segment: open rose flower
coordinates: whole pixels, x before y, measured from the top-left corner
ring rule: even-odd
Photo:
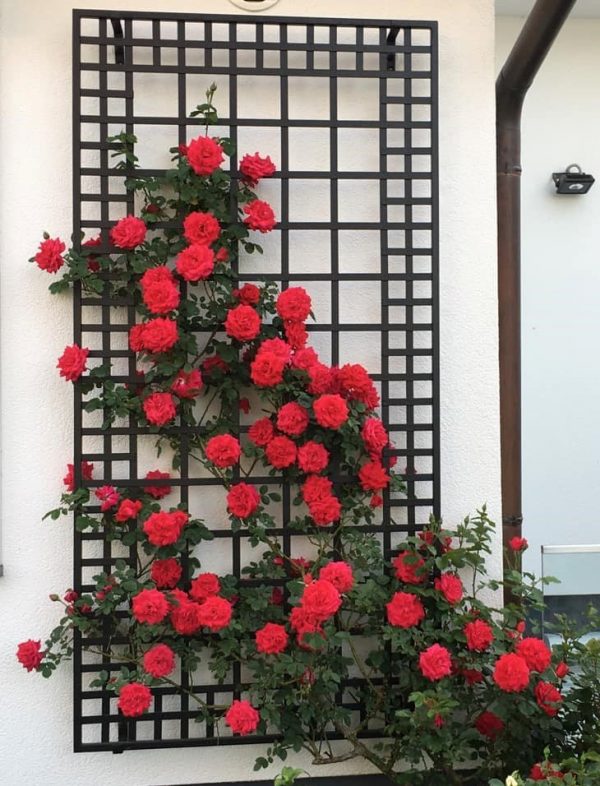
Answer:
[[[65,243],[58,238],[46,238],[40,243],[38,252],[35,254],[34,259],[39,268],[49,273],[56,273],[63,265],[65,260],[62,255],[65,250]]]
[[[112,243],[119,248],[126,250],[130,250],[135,248],[144,242],[147,230],[146,224],[140,218],[130,215],[119,220],[115,226],[110,231],[110,238]]]
[[[65,347],[63,353],[58,360],[57,367],[60,371],[60,376],[64,378],[68,381],[77,381],[87,369],[87,360],[90,350],[86,348],[82,348],[76,344],[73,345]]]
[[[259,231],[262,233],[266,233],[272,230],[276,223],[275,215],[271,206],[263,200],[256,199],[246,204],[245,203],[243,210],[246,215],[244,222],[250,229]]]
[[[243,736],[254,732],[258,726],[260,720],[260,716],[257,710],[247,701],[234,700],[225,714],[225,723],[231,728],[234,733],[239,734]]]
[[[17,659],[27,671],[37,671],[43,660],[44,654],[41,650],[41,641],[29,640],[19,643],[16,655]]]
[[[122,687],[119,693],[118,707],[124,716],[129,717],[138,717],[148,710],[152,701],[152,694],[149,687],[139,682],[134,682],[126,684]]]
[[[198,281],[207,279],[213,274],[215,259],[213,250],[204,244],[195,243],[182,251],[177,257],[175,263],[176,269],[180,276],[189,282],[193,283]]]
[[[223,149],[217,140],[206,136],[200,136],[189,142],[185,150],[185,155],[190,166],[197,175],[204,176],[211,175],[220,165],[224,161],[223,153]]]
[[[276,169],[275,165],[269,156],[261,157],[257,151],[254,155],[245,154],[240,161],[239,166],[240,171],[249,184],[253,186],[257,184],[260,179],[271,176],[275,173]]]
[[[210,245],[218,239],[220,234],[220,226],[218,220],[210,213],[195,211],[186,216],[183,223],[184,235],[185,239],[191,244]]]

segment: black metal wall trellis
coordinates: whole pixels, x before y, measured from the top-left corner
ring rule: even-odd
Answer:
[[[329,336],[330,363],[350,362],[361,341],[373,346],[371,370],[382,395],[382,417],[392,436],[401,471],[406,463],[407,496],[386,495],[380,525],[371,528],[380,534],[386,556],[390,556],[404,533],[417,531],[439,507],[437,48],[435,22],[141,13],[75,10],[73,36],[74,238],[101,233],[104,252],[109,250],[108,231],[116,219],[135,210],[134,196],[123,187],[123,170],[116,169],[108,136],[123,130],[147,138],[158,132],[172,135],[171,147],[198,134],[197,122],[189,118],[188,82],[197,75],[226,80],[228,105],[219,105],[220,125],[236,142],[248,129],[279,134],[278,187],[277,270],[265,273],[240,267],[239,279],[271,278],[284,287],[294,283],[328,287],[329,319],[318,319],[312,330]],[[84,644],[102,649],[103,641],[78,636],[75,648],[75,750],[87,751],[260,742],[270,738],[219,736],[211,725],[193,723],[195,712],[187,696],[167,687],[156,690],[152,711],[138,720],[122,722],[111,693],[88,686],[101,670],[114,671],[122,665],[84,652]],[[105,430],[83,411],[84,398],[76,387],[74,463],[77,471],[83,459],[96,464],[94,481],[75,481],[93,488],[108,483],[133,487],[144,485],[139,448],[148,431],[134,422],[117,423]],[[112,299],[108,293],[93,298],[75,292],[74,340],[93,349],[90,356],[111,364],[114,380],[135,382],[135,357],[127,348],[127,330],[135,321],[135,298]],[[96,533],[75,533],[75,589],[92,590],[91,577],[123,557],[135,565],[136,554]],[[153,79],[172,74],[175,109],[160,116],[139,112],[137,98],[141,79]],[[295,242],[303,232],[326,233],[330,268],[312,273],[291,263]],[[319,170],[294,166],[297,131],[324,130],[330,166]],[[227,703],[238,693],[245,677],[236,665],[223,685],[204,674],[185,686],[210,703]],[[239,111],[244,76],[276,86],[277,114],[254,105],[251,117]],[[171,483],[197,516],[195,493],[218,482],[192,473],[186,454],[185,434],[178,430],[183,444],[180,476]],[[327,208],[319,218],[297,219],[297,181],[328,189]],[[376,267],[348,270],[343,257],[359,232],[376,238]],[[229,571],[240,578],[245,558],[245,535],[215,526],[216,543],[229,552]],[[349,168],[343,133],[367,132],[368,150],[376,149],[377,169],[362,167],[360,148]],[[345,200],[349,189],[367,195],[369,187],[376,196],[376,216],[348,215]],[[375,319],[347,321],[350,298],[359,303],[364,290],[377,305]],[[284,527],[290,515],[290,493],[284,488],[280,526],[275,533],[291,555],[297,537]],[[313,100],[299,113],[291,98],[300,81],[325,99],[313,114]],[[141,163],[140,174],[158,174],[160,170]],[[361,707],[347,703],[360,717]]]

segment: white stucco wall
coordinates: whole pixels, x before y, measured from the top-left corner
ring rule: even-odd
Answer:
[[[71,535],[68,523],[40,524],[41,515],[56,503],[65,464],[72,458],[71,390],[55,373],[55,359],[72,336],[70,298],[50,298],[46,290],[48,279],[25,262],[37,246],[42,229],[67,237],[71,227],[71,91],[71,7],[108,8],[125,5],[130,10],[164,10],[165,3],[134,0],[122,4],[100,0],[4,0],[2,7],[0,170],[2,179],[1,276],[2,561],[6,572],[0,583],[3,618],[0,653],[2,692],[0,782],[8,784],[91,786],[112,783],[142,786],[243,780],[262,777],[252,773],[255,748],[198,749],[74,755],[71,751],[71,674],[67,665],[49,683],[19,668],[13,656],[17,641],[43,636],[57,618],[46,594],[69,587],[71,579]],[[438,19],[440,24],[441,285],[442,363],[442,491],[445,516],[449,524],[487,500],[492,515],[498,518],[499,505],[493,88],[494,68],[493,13],[492,0],[407,0],[401,4],[388,0],[366,6],[356,0],[282,0],[273,11],[280,15],[366,16]],[[226,0],[175,0],[167,5],[170,11],[232,13]],[[365,766],[351,762],[334,771],[338,774],[360,772]],[[495,550],[494,567],[499,565],[500,551]]]
[[[600,310],[598,303],[600,276],[598,253],[600,242],[600,187],[597,182],[587,196],[557,196],[550,175],[574,162],[597,177],[600,173],[600,95],[596,87],[596,76],[600,67],[600,19],[574,19],[566,22],[526,98],[523,116],[522,160],[522,296],[523,494],[524,534],[531,544],[524,566],[540,573],[540,546],[554,544],[600,543],[600,521],[596,510],[600,482],[600,411],[598,390],[600,386]],[[497,19],[497,63],[500,68],[524,21],[507,17]],[[578,566],[569,571],[571,592],[577,592]],[[600,557],[595,560],[596,584]],[[556,571],[556,556],[549,571]]]

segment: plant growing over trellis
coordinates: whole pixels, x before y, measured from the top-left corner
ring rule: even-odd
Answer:
[[[522,605],[494,611],[481,600],[481,589],[500,586],[486,577],[485,556],[490,552],[493,527],[484,509],[451,531],[435,520],[420,532],[410,533],[391,555],[383,552],[376,525],[384,494],[402,494],[403,480],[394,470],[395,452],[378,414],[378,390],[362,366],[330,367],[309,344],[305,323],[312,314],[310,294],[298,286],[283,290],[266,281],[238,285],[238,252],[261,253],[255,237],[276,227],[274,211],[253,189],[276,169],[268,156],[244,155],[236,174],[220,166],[233,149],[229,140],[208,135],[217,120],[212,87],[196,113],[206,122],[206,133],[173,150],[173,167],[161,179],[136,174],[135,137],[124,133],[113,138],[128,185],[143,201],[138,215],[126,215],[111,230],[108,251],[102,238],[90,238],[67,251],[63,241],[46,236],[33,260],[44,270],[63,276],[49,287],[56,294],[77,283],[85,292],[120,297],[136,291],[138,320],[129,331],[129,346],[137,361],[139,375],[125,383],[114,382],[108,363],[88,367],[89,348],[70,345],[57,362],[61,375],[84,391],[87,412],[101,412],[105,427],[126,417],[156,433],[157,452],[170,448],[172,469],[150,471],[143,488],[105,484],[90,492],[93,465],[69,466],[60,506],[48,514],[53,519],[73,512],[77,529],[96,531],[137,550],[137,564],[118,560],[113,571],[95,576],[95,591],[50,596],[65,607],[64,615],[45,643],[31,640],[18,646],[21,664],[48,677],[71,652],[74,630],[106,641],[88,650],[122,665],[119,671],[101,671],[95,684],[114,692],[123,717],[135,718],[152,712],[153,690],[168,684],[197,704],[197,720],[228,726],[234,734],[275,733],[277,738],[257,761],[257,769],[305,748],[319,765],[358,756],[368,759],[394,783],[461,783],[534,763],[559,733],[560,685],[567,672],[541,640],[524,635],[523,613],[540,599],[513,570],[507,578]],[[246,530],[261,556],[244,568],[245,582],[212,573],[201,546],[213,536],[198,510],[166,505],[173,473],[179,469],[182,426],[188,455],[223,484],[227,499],[223,513],[234,531]],[[224,681],[233,662],[241,662],[251,677],[230,706],[208,705],[181,677],[207,665],[217,681]],[[290,488],[295,515],[283,526],[304,535],[312,553],[306,558],[293,558],[281,547],[274,510],[281,497],[272,487],[284,483]],[[239,427],[239,410],[260,411],[246,432]],[[299,771],[287,767],[279,780],[292,783]],[[253,482],[259,469],[270,483]],[[471,766],[470,774],[458,774],[455,767]]]

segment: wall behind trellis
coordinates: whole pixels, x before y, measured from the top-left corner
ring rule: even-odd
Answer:
[[[55,359],[71,337],[70,297],[51,299],[45,290],[47,279],[26,264],[44,230],[67,237],[71,226],[71,8],[123,7],[122,2],[68,2],[64,0],[5,0],[2,6],[2,30],[0,160],[2,176],[1,279],[2,555],[6,575],[0,581],[3,617],[0,656],[3,690],[1,782],[96,786],[112,781],[133,786],[249,779],[256,750],[245,748],[225,752],[215,749],[173,751],[128,752],[120,756],[71,753],[71,684],[68,666],[49,683],[17,669],[13,654],[17,640],[43,636],[57,618],[47,592],[63,590],[72,581],[70,524],[40,524],[41,515],[56,502],[64,467],[72,454],[71,389],[56,376]],[[499,511],[493,93],[493,3],[489,0],[434,0],[380,1],[375,8],[350,0],[281,0],[273,14],[432,19],[440,23],[440,111],[442,504],[449,523],[486,500],[494,517]],[[219,13],[233,12],[227,0],[179,1],[168,3],[168,10]],[[165,4],[130,0],[125,6],[132,10],[160,10]],[[357,772],[356,764],[348,763],[335,774]],[[500,564],[500,549],[495,550],[494,568]],[[360,346],[357,353],[369,354],[368,346]]]

